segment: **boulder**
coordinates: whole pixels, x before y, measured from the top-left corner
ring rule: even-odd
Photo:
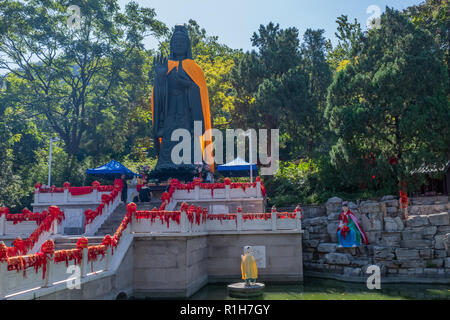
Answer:
[[[417,216],[410,216],[406,221],[406,226],[409,227],[417,227],[429,225],[429,221],[426,215],[419,215]]]
[[[349,254],[337,253],[329,253],[325,255],[326,261],[329,264],[345,265],[349,265],[351,260],[351,256]]]
[[[375,259],[386,260],[390,260],[394,258],[393,248],[386,247],[374,246],[374,257]]]
[[[402,231],[402,240],[408,241],[409,240],[417,240],[422,239],[422,233],[421,231],[413,230],[412,228],[408,228]]]
[[[333,212],[329,214],[327,219],[329,220],[327,221],[338,221],[339,219],[340,213],[342,212],[338,211],[335,211],[337,212]]]
[[[385,232],[383,233],[382,234],[382,238],[380,242],[380,245],[390,247],[399,247],[400,245],[401,237],[401,233],[399,232]]]
[[[335,222],[330,222],[327,226],[327,231],[330,237],[331,241],[336,243],[338,242],[337,235],[337,231],[338,223],[337,221]]]
[[[419,240],[404,240],[400,243],[402,248],[427,248],[432,246],[432,240],[421,239]]]
[[[447,257],[445,260],[445,268],[450,268],[450,257]]]
[[[426,259],[431,259],[433,256],[433,249],[429,248],[422,248],[424,249],[419,249],[419,254],[421,258]]]
[[[335,243],[320,243],[318,247],[318,252],[322,253],[326,253],[335,252],[337,247],[337,244]]]
[[[327,214],[329,214],[333,212],[340,211],[342,210],[342,204],[343,200],[342,199],[337,197],[334,197],[327,200],[326,205]]]
[[[446,225],[448,226],[438,226],[437,228],[437,232],[441,234],[450,233],[450,225]]]
[[[362,227],[365,232],[374,231],[382,231],[383,229],[383,222],[381,217],[371,217],[366,215],[362,215],[361,222]]]
[[[445,249],[436,249],[435,248],[433,257],[436,258],[445,258],[447,255]]]
[[[415,249],[397,248],[395,249],[395,253],[397,260],[417,260],[420,258],[419,255],[419,250]]]
[[[428,217],[430,224],[434,226],[439,226],[443,225],[444,226],[449,225],[449,216],[448,212],[441,212],[443,213],[430,214]]]
[[[344,268],[344,276],[355,277],[357,277],[361,275],[361,268],[345,267]]]
[[[400,217],[393,218],[391,217],[385,217],[384,220],[384,230],[387,232],[393,232],[402,231],[404,228],[403,222]]]
[[[397,207],[386,207],[386,211],[388,216],[392,216],[393,217],[398,215],[399,213],[399,208]]]
[[[360,209],[361,213],[366,214],[376,213],[377,214],[381,213],[381,214],[385,213],[386,205],[383,203],[378,202],[374,201],[364,201],[360,203]]]
[[[367,236],[368,240],[370,244],[376,244],[381,242],[382,240],[382,235],[381,231],[367,231],[369,232],[365,232]],[[364,228],[363,229],[364,231]]]
[[[319,240],[304,240],[303,243],[305,247],[316,248],[319,244]]]
[[[386,195],[382,197],[381,200],[383,202],[393,200],[397,199],[394,197],[396,196],[391,195]]]
[[[426,267],[426,264],[424,260],[404,260],[406,261],[401,261],[401,262],[400,266],[403,268],[422,268]]]
[[[430,259],[426,261],[426,267],[436,268],[440,268],[444,266],[444,259],[442,258],[437,258],[435,259]]]
[[[421,228],[421,232],[423,236],[433,236],[435,235],[437,231],[437,227],[435,226],[426,226]]]
[[[447,251],[449,251],[450,249],[450,233],[446,233],[448,234],[438,235],[437,235],[434,237],[435,241],[435,249],[443,249]]]

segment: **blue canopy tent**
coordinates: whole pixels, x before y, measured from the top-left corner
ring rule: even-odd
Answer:
[[[253,176],[258,176],[258,168],[256,164],[252,164],[252,165],[241,158],[237,156],[237,158],[230,162],[223,165],[219,165],[216,170],[223,175],[229,177],[245,177],[250,176],[250,169],[251,167],[253,172]]]
[[[87,169],[86,173],[94,176],[106,179],[113,179],[120,178],[122,174],[126,174],[126,179],[131,179],[136,176],[140,176],[132,171],[116,160],[113,160],[108,163],[99,167],[91,169]]]

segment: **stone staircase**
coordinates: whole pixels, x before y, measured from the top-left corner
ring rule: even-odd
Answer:
[[[88,240],[89,245],[100,245],[105,235],[109,234],[113,236],[123,219],[125,215],[126,211],[126,207],[124,204],[120,204],[115,210],[105,221],[100,227],[94,236],[90,236],[86,237]],[[73,249],[76,247],[76,243],[81,236],[80,234],[76,236],[64,236],[54,239],[55,245],[55,250],[60,250]],[[161,204],[161,200],[155,200],[148,203],[137,203],[137,210],[150,210],[156,207],[157,209]]]
[[[113,235],[116,231],[123,219],[125,215],[126,211],[126,207],[124,204],[120,204],[112,214],[108,217],[95,234],[97,236],[103,236],[107,234]],[[161,202],[160,200],[156,200],[148,203],[137,203],[137,210],[150,210],[154,208],[154,207],[159,208]]]

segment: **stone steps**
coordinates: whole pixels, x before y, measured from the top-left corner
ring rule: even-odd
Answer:
[[[76,248],[76,244],[78,240],[81,236],[73,236],[69,237],[63,237],[57,238],[54,240],[55,246],[55,250],[63,250],[72,249]],[[89,246],[94,245],[99,245],[102,243],[103,237],[89,236],[88,238],[87,236]]]
[[[95,234],[97,236],[103,236],[107,234],[113,235],[121,223],[126,213],[126,207],[124,204],[120,204],[115,210],[105,221],[100,227]]]

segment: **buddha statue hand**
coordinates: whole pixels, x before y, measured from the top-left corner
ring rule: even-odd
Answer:
[[[186,72],[182,69],[181,69],[176,72],[177,83],[178,82],[181,86],[185,87],[189,87],[191,85],[191,81],[189,77]]]
[[[153,62],[154,68],[156,73],[159,78],[167,74],[168,70],[168,59],[161,55],[158,55],[154,57]]]

